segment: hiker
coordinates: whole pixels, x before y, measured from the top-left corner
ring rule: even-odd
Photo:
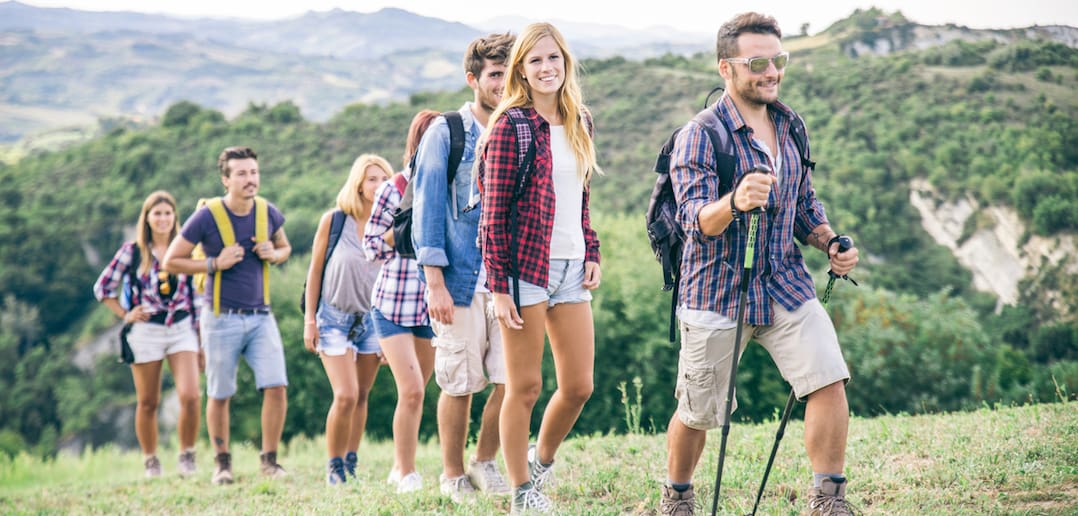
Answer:
[[[218,166],[226,193],[223,197],[211,199],[185,222],[178,237],[171,243],[163,267],[173,273],[206,273],[205,297],[201,317],[201,339],[206,351],[207,427],[216,455],[212,484],[232,484],[233,478],[229,448],[230,399],[236,391],[236,375],[241,354],[253,372],[256,386],[263,395],[261,418],[261,474],[269,478],[282,478],[287,474],[276,460],[287,408],[285,359],[280,335],[269,301],[269,265],[283,263],[290,256],[291,248],[284,231],[284,217],[276,207],[257,195],[260,184],[260,170],[255,151],[248,147],[227,147],[218,156]],[[191,256],[196,244],[200,244],[208,258],[195,260]]]
[[[176,431],[181,449],[177,466],[180,476],[190,476],[196,472],[195,447],[198,431],[200,410],[199,371],[204,362],[197,334],[198,322],[191,280],[186,274],[173,275],[162,269],[161,262],[170,243],[178,232],[178,217],[175,199],[166,191],[155,191],[145,199],[138,219],[135,241],[124,243],[94,284],[94,296],[125,322],[123,337],[133,354],[131,369],[137,400],[135,416],[135,432],[144,456],[145,477],[154,478],[162,476],[161,463],[156,455],[158,440],[158,408],[161,396],[162,362],[167,357],[180,406]],[[128,278],[129,307],[125,308],[120,301],[125,277]]]
[[[695,502],[691,478],[704,448],[707,430],[722,426],[737,325],[740,262],[747,253],[749,211],[760,208],[757,251],[748,286],[746,329],[740,347],[752,339],[763,345],[800,399],[808,398],[805,417],[805,444],[814,473],[814,485],[808,499],[811,514],[848,514],[843,473],[848,420],[845,384],[850,376],[828,314],[816,298],[813,283],[794,238],[829,255],[831,270],[842,277],[859,261],[856,247],[839,254],[837,240],[812,186],[810,170],[803,162],[788,128],[798,114],[778,100],[779,89],[789,57],[780,44],[781,32],[774,17],[744,12],[721,26],[716,44],[719,72],[726,84],[725,94],[712,108],[730,131],[736,160],[733,193],[720,191],[712,145],[702,126],[687,123],[676,139],[670,174],[678,204],[677,219],[686,234],[681,276],[678,316],[682,336],[675,395],[679,402],[667,430],[668,448],[667,480],[662,487],[661,514],[692,514]],[[746,173],[758,165],[767,165],[774,173]]]
[[[476,143],[501,97],[504,83],[505,61],[514,40],[512,34],[492,34],[472,40],[464,55],[465,77],[474,97],[456,112],[463,126],[456,163],[452,163],[452,133],[447,117],[436,118],[421,140],[416,159],[414,191],[413,238],[421,280],[425,283],[430,322],[435,334],[435,379],[441,389],[437,415],[443,466],[440,482],[440,491],[458,503],[478,489],[491,494],[508,494],[508,486],[495,461],[500,442],[498,421],[504,392],[505,370],[500,330],[493,316],[491,293],[485,286],[486,275],[477,243],[480,210],[468,209],[470,200],[478,195],[472,172],[476,154]],[[482,413],[475,454],[465,472],[463,457],[467,441],[472,395],[486,389],[488,383],[493,384]]]
[[[405,185],[413,173],[407,168],[377,188],[371,215],[364,229],[364,250],[368,260],[385,260],[373,287],[370,313],[382,352],[393,374],[398,397],[393,420],[394,462],[386,482],[395,486],[398,493],[414,492],[422,488],[422,476],[416,471],[415,458],[426,386],[434,370],[434,350],[430,343],[434,335],[429,323],[424,293],[425,287],[418,274],[416,261],[399,255],[394,248],[393,215],[400,203]],[[425,110],[417,113],[410,125],[405,158],[409,163],[412,157],[408,150],[416,148],[423,132],[437,115],[437,111]]]
[[[501,329],[507,374],[506,392],[500,417],[501,445],[513,494],[512,512],[552,512],[551,502],[541,491],[551,486],[555,455],[593,391],[594,333],[590,291],[600,286],[599,241],[589,218],[589,185],[593,174],[599,173],[592,139],[590,114],[584,106],[576,76],[576,62],[559,30],[546,22],[528,25],[514,42],[510,55],[502,100],[491,115],[479,175],[482,186],[481,247],[495,314]],[[528,444],[532,412],[541,391],[544,335],[549,335],[558,384],[547,405],[535,444]],[[523,191],[516,191],[517,175],[527,173]]]
[[[338,485],[355,478],[358,448],[364,432],[368,411],[368,396],[378,372],[381,352],[376,333],[369,314],[371,291],[381,265],[381,260],[368,261],[362,247],[363,229],[370,216],[376,189],[389,178],[392,167],[384,158],[365,153],[354,161],[347,180],[336,197],[336,208],[323,214],[315,234],[306,284],[303,339],[306,349],[319,355],[333,390],[333,400],[326,418],[326,442],[328,454],[327,481],[328,485]],[[335,216],[341,219],[336,235],[331,234]]]

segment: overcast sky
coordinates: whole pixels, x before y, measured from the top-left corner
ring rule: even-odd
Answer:
[[[646,0],[635,2],[604,0],[392,0],[302,0],[18,0],[24,3],[45,7],[68,7],[81,10],[150,12],[186,16],[229,17],[256,19],[276,19],[299,15],[309,10],[324,11],[337,8],[361,12],[373,12],[385,7],[397,7],[428,16],[474,24],[501,16],[521,16],[531,19],[613,24],[633,28],[668,26],[682,31],[712,33],[725,20],[742,10],[755,10],[776,16],[785,33],[796,34],[803,23],[808,23],[813,34],[860,8],[879,7],[887,11],[901,10],[909,19],[922,24],[954,23],[975,28],[1006,28],[1058,24],[1078,26],[1078,0],[823,0],[758,0],[754,2],[724,2],[716,0]]]

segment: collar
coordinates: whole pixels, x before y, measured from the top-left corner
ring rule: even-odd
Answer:
[[[739,112],[731,97],[728,94],[724,93],[716,105],[717,112],[730,123],[730,128],[731,132],[736,132],[742,130],[746,125],[745,120]],[[780,101],[777,101],[767,107],[769,114],[776,118],[776,126],[777,128],[779,118],[791,119],[795,114],[790,108]]]

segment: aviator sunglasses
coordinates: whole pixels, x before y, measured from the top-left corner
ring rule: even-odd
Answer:
[[[783,52],[772,57],[733,58],[725,58],[726,61],[733,63],[742,63],[747,64],[750,71],[754,73],[761,73],[767,70],[769,62],[773,63],[776,69],[780,71],[785,68],[789,61],[789,52]]]

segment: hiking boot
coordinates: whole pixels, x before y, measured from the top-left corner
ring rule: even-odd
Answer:
[[[809,516],[851,516],[859,513],[854,507],[845,500],[846,481],[844,477],[829,477],[823,479],[819,488],[814,487],[808,492]]]
[[[160,462],[156,455],[152,455],[144,459],[144,466],[145,470],[144,474],[146,478],[159,478],[162,474],[162,470]]]
[[[356,452],[348,452],[344,458],[344,464],[345,470],[349,478],[354,479],[356,478],[355,471],[357,465],[358,459]]]
[[[554,484],[553,463],[545,466],[541,464],[537,454],[536,444],[530,444],[528,450],[528,462],[530,474],[530,480],[536,490],[543,490],[551,488]]]
[[[327,484],[331,486],[342,485],[347,482],[345,464],[344,460],[339,457],[334,457],[327,463]]]
[[[661,488],[662,498],[661,496],[660,514],[664,516],[691,516],[695,514],[695,497],[692,485],[685,492],[679,492],[668,484],[663,484]]]
[[[260,454],[261,464],[261,472],[263,476],[273,479],[283,478],[287,476],[287,472],[277,462],[277,451],[273,451]]]
[[[469,464],[467,475],[475,487],[480,491],[488,494],[497,495],[502,495],[509,494],[511,491],[505,479],[500,473],[494,460],[484,461],[480,461],[472,459]]]
[[[401,477],[397,485],[397,493],[406,493],[420,490],[422,487],[422,479],[418,472],[414,471]]]
[[[189,477],[195,474],[197,470],[196,456],[194,449],[190,449],[179,454],[177,469],[181,477]]]
[[[541,514],[554,513],[553,503],[536,488],[532,482],[527,482],[517,488],[512,499],[511,510],[510,514],[514,515],[537,514]]]
[[[224,485],[233,483],[233,478],[231,468],[231,457],[229,452],[223,452],[217,454],[215,458],[216,467],[212,479],[212,483],[216,485]]]
[[[473,497],[476,492],[475,488],[472,484],[467,475],[463,475],[453,478],[447,478],[443,473],[440,477],[440,490],[443,495],[448,495],[455,503],[462,503]]]

